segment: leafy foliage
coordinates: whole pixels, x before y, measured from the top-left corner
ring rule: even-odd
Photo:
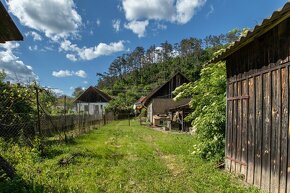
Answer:
[[[17,138],[22,136],[20,135],[34,135],[34,125],[36,117],[37,104],[36,99],[36,90],[40,91],[39,92],[39,100],[43,109],[51,110],[55,100],[55,96],[53,92],[45,90],[35,83],[28,85],[12,84],[4,82],[5,77],[5,73],[1,71],[0,76],[0,116],[1,128],[0,137],[9,138]]]
[[[177,94],[176,99],[191,96],[192,98],[190,105],[193,111],[186,119],[189,121],[192,121],[192,125],[197,129],[196,133],[199,139],[200,139],[200,143],[194,146],[194,153],[201,155],[204,158],[210,159],[214,158],[219,160],[223,158],[224,152],[224,146],[225,124],[226,118],[225,114],[226,108],[226,68],[224,63],[220,62],[220,63],[208,65],[203,68],[201,72],[201,78],[196,82],[183,85],[175,90],[175,94]]]

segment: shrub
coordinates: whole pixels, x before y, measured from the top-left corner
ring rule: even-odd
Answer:
[[[191,96],[190,106],[192,110],[192,113],[186,117],[187,120],[192,122],[192,125],[197,128],[196,134],[198,139],[199,139],[200,143],[194,147],[193,153],[199,155],[204,158],[209,159],[219,160],[223,159],[224,153],[224,147],[226,112],[226,67],[224,63],[220,62],[220,63],[208,65],[203,68],[201,72],[201,78],[196,82],[183,85],[175,90],[176,98],[177,99],[186,97]]]

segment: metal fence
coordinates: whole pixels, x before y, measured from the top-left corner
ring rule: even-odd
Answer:
[[[58,113],[50,114],[46,108],[46,103],[51,102],[42,93],[48,92],[47,90],[34,86],[22,86],[18,85],[15,89],[19,95],[24,92],[24,97],[20,97],[16,96],[17,100],[13,98],[14,93],[8,95],[4,93],[5,89],[0,87],[0,138],[7,140],[18,140],[23,139],[27,141],[36,137],[45,138],[56,138],[62,140],[66,139],[70,137],[75,137],[87,132],[95,128],[108,123],[113,120],[113,116],[109,113],[102,115],[90,115],[84,112],[73,112],[73,114],[68,114],[69,110],[66,99],[63,104],[56,104],[51,106],[58,106],[62,110]],[[25,92],[30,93],[26,97]],[[5,88],[10,88],[5,85]],[[7,97],[11,95],[12,97]]]

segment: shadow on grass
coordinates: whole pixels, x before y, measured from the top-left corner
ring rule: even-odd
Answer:
[[[101,160],[110,160],[110,163],[114,165],[117,165],[118,162],[124,158],[124,155],[116,152],[112,150],[108,149],[106,151],[104,154],[101,154],[84,149],[85,150],[83,150],[72,152],[70,154],[63,157],[59,159],[58,164],[61,166],[66,166],[70,164],[75,164],[81,162],[79,159],[85,158]]]
[[[12,179],[3,175],[1,175],[1,170],[0,173],[0,192],[3,193],[33,193],[52,192],[68,192],[70,191],[66,188],[64,188],[60,190],[59,189],[57,190],[51,187],[46,187],[40,184],[32,183],[31,182],[27,182],[17,175]]]

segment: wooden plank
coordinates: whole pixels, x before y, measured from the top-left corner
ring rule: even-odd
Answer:
[[[232,131],[233,121],[232,123],[233,117],[233,101],[228,101],[227,104],[227,124],[226,147],[226,156],[231,157],[232,155]],[[227,97],[232,97],[233,95],[233,84],[229,84],[228,86],[228,90]],[[226,163],[226,169],[230,171],[231,171],[231,160],[226,159],[225,165]]]
[[[289,114],[288,112],[289,104],[288,100],[289,102],[288,96],[289,98],[288,80],[289,76],[288,75],[288,67],[281,69],[281,104],[281,132],[281,149],[280,170],[280,193],[286,193],[286,188],[287,184],[286,179],[287,181],[287,149],[288,143],[287,145],[288,129],[289,122],[288,118]]]
[[[290,163],[290,124],[289,126],[290,122],[290,116],[288,116],[288,131],[287,129],[288,135],[288,139],[287,137],[288,142],[286,143],[288,143],[287,154],[288,152],[287,157],[287,164],[288,162],[287,167],[288,167],[287,170],[287,191],[285,192],[290,192],[290,169],[289,171]],[[288,67],[288,93],[289,95],[290,89],[289,91],[290,87],[289,89],[290,83],[290,68]],[[290,44],[289,46],[289,58],[290,56]],[[289,104],[289,101],[288,102]],[[289,106],[288,107],[289,109]]]
[[[242,135],[241,133],[242,139],[242,153],[241,157],[242,157],[241,161],[244,163],[248,163],[247,156],[247,149],[248,151],[247,144],[248,139],[247,137],[248,119],[248,100],[244,100],[246,99],[242,100]],[[242,95],[248,95],[248,82],[249,81],[246,80],[242,81]],[[241,174],[244,175],[246,181],[247,179],[247,168],[246,166],[242,166],[241,170]]]
[[[232,140],[233,144],[232,142],[232,158],[236,160],[237,153],[236,149],[237,145],[237,101],[235,101],[237,100],[233,101],[233,125]],[[234,83],[233,90],[234,96],[237,96],[237,83]],[[231,169],[234,172],[236,172],[236,163],[234,162],[232,162]]]
[[[255,88],[254,83],[255,85],[254,78],[250,78],[252,79],[249,79],[249,97],[250,95],[249,102],[249,112],[248,134],[248,165],[247,182],[251,184],[255,183],[254,182],[254,156],[255,152],[254,148],[255,130]]]
[[[275,66],[271,68],[269,66],[263,70],[258,71],[255,73],[251,74],[246,77],[242,77],[237,79],[235,79],[228,81],[228,84],[231,84],[232,83],[241,81],[255,77],[266,73],[271,72],[275,70],[280,69],[285,67],[290,66],[290,62],[286,63],[285,63],[281,65]]]
[[[255,122],[256,120],[255,127],[255,173],[254,184],[258,187],[262,186],[261,185],[261,153],[262,155],[261,150],[262,142],[261,140],[263,135],[262,134],[262,76],[257,76],[255,82],[256,105],[255,104],[256,112],[256,117]]]
[[[228,101],[233,100],[239,100],[243,99],[247,99],[250,97],[247,95],[245,96],[241,96],[231,97],[227,98]],[[241,82],[240,80],[239,82]]]
[[[242,164],[238,163],[241,162],[241,122],[242,114],[241,105],[242,101],[240,100],[238,100],[237,103],[237,128],[237,142],[236,155],[236,160],[240,161],[236,163],[236,171],[239,175],[241,172],[241,165]],[[237,85],[237,96],[241,96],[241,82],[238,82]]]
[[[262,173],[263,179],[262,177],[261,187],[263,190],[270,191],[270,170],[271,170],[270,166],[270,162],[271,142],[271,113],[272,109],[271,108],[271,73],[267,73],[263,75],[263,135],[262,142],[263,140],[262,153]]]
[[[279,161],[280,163],[279,156],[279,145],[280,141],[279,139],[280,119],[279,110],[280,108],[279,103],[280,105],[280,100],[279,96],[280,90],[280,80],[278,72],[278,70],[276,70],[272,72],[272,88],[271,86],[272,94],[272,120],[271,141],[271,150],[272,148],[271,155],[271,181],[270,192],[278,192],[279,190]]]

